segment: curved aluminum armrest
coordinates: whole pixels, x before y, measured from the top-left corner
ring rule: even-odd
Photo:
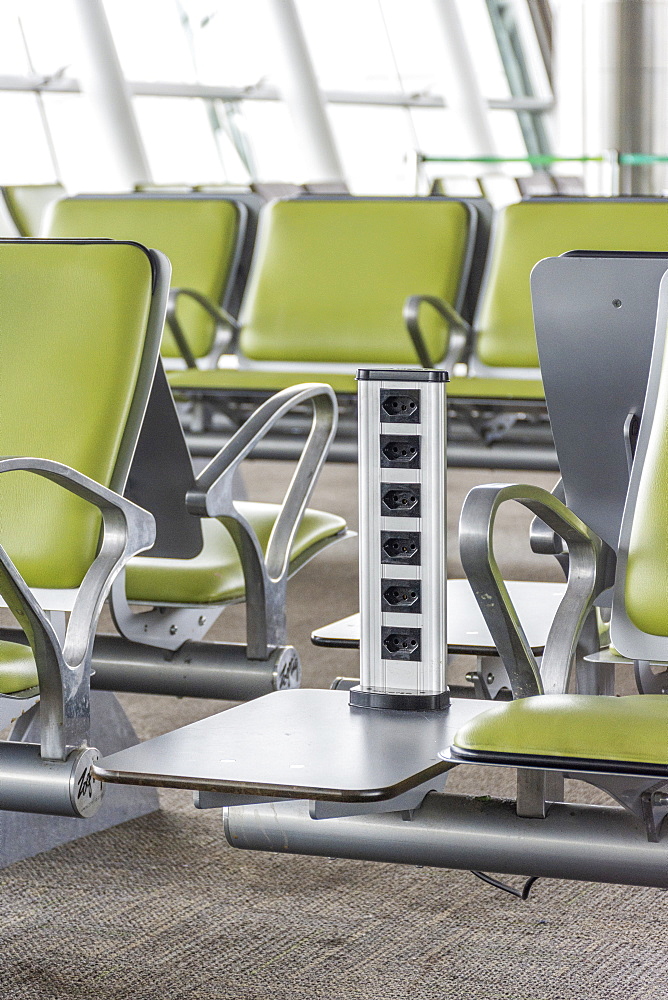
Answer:
[[[247,627],[249,657],[266,658],[268,647],[283,642],[285,634],[285,586],[289,570],[292,543],[336,430],[337,422],[336,396],[329,385],[311,383],[285,389],[272,396],[248,419],[199,476],[186,497],[187,509],[196,516],[218,517],[230,532],[240,556],[246,585]],[[236,508],[233,497],[233,479],[236,468],[280,419],[296,407],[310,402],[313,412],[311,429],[273,527],[265,555],[251,525]]]
[[[166,315],[166,322],[186,363],[189,368],[197,368],[197,363],[182,327],[176,315],[176,309],[179,298],[185,297],[194,301],[208,313],[218,326],[229,327],[230,335],[226,348],[234,350],[240,327],[238,321],[222,308],[214,304],[203,294],[193,289],[185,288],[172,288],[169,294]]]
[[[49,757],[63,757],[67,743],[74,745],[87,735],[87,691],[82,693],[88,682],[90,655],[99,614],[115,577],[131,557],[151,546],[155,539],[155,522],[150,513],[64,464],[39,458],[13,458],[0,460],[0,472],[23,471],[42,476],[97,507],[102,514],[103,536],[99,551],[84,577],[72,610],[62,648],[51,624],[6,551],[0,547],[0,591],[24,630],[34,652],[40,684],[41,701],[42,755]],[[63,719],[69,719],[72,725],[66,726]]]
[[[496,646],[510,677],[514,698],[543,693],[557,693],[565,691],[580,632],[596,598],[609,584],[608,578],[613,554],[609,547],[557,498],[537,486],[492,484],[472,489],[464,502],[460,523],[460,552],[463,566]],[[513,499],[531,511],[567,543],[569,554],[569,570],[567,588],[550,629],[540,670],[511,601],[494,557],[493,536],[496,515],[502,503]]]
[[[437,362],[444,368],[450,367],[464,357],[472,334],[471,326],[447,301],[431,295],[412,295],[406,299],[403,309],[403,318],[417,353],[421,365],[425,368],[434,368]],[[432,359],[427,349],[425,339],[419,323],[419,315],[422,304],[430,305],[451,325],[449,346],[443,361]],[[460,337],[453,337],[453,332],[460,333]]]
[[[293,409],[310,401],[313,409],[312,426],[270,537],[266,557],[266,566],[270,578],[277,579],[287,571],[291,544],[336,431],[337,423],[337,406],[335,394],[327,384],[307,383],[280,391],[258,408],[214,458],[196,480],[195,488],[188,492],[186,502],[191,513],[201,516],[221,517],[226,516],[243,521],[234,505],[232,494],[233,476],[235,470],[273,426]]]

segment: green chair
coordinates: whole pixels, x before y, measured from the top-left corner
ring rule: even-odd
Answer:
[[[172,286],[161,353],[167,364],[181,364],[184,356],[189,364],[214,365],[227,342],[239,293],[237,284],[246,266],[245,258],[249,253],[247,242],[254,228],[253,211],[241,197],[144,193],[131,195],[81,196],[62,200],[55,206],[47,234],[53,239],[99,237],[135,240],[142,244],[158,248],[168,256],[172,265]]]
[[[304,509],[336,425],[336,401],[330,387],[293,385],[256,414],[242,427],[240,438],[215,459],[205,474],[221,505],[198,511],[210,517],[201,523],[186,510],[185,495],[198,488],[170,392],[159,367],[130,479],[128,495],[157,516],[158,542],[149,555],[127,567],[127,596],[123,579],[117,581],[110,598],[119,636],[98,637],[94,651],[95,685],[111,690],[145,690],[154,688],[160,673],[159,691],[245,699],[274,688],[299,683],[300,670],[297,652],[287,642],[285,615],[286,580],[323,547],[347,534],[344,520],[327,513]],[[52,219],[51,236],[120,235],[159,246],[172,260],[173,275],[167,314],[170,330],[205,364],[218,355],[222,341],[216,339],[216,320],[234,321],[213,303],[223,300],[245,251],[242,228],[251,217],[254,201],[198,195],[171,196],[144,195],[76,197],[58,203]],[[243,503],[233,510],[227,494],[231,472],[264,438],[270,429],[297,408],[314,432],[303,450],[293,485],[281,507]],[[227,644],[201,641],[225,606],[247,600],[247,643]],[[179,351],[167,330],[160,350],[167,364]],[[154,611],[134,613],[132,605],[149,605]]]
[[[251,274],[242,305],[235,343],[236,356],[222,358],[218,368],[206,370],[193,366],[184,371],[170,373],[170,384],[178,394],[208,402],[230,413],[235,405],[242,407],[301,379],[327,381],[342,398],[355,398],[355,373],[358,365],[414,365],[419,351],[446,366],[462,352],[467,296],[475,249],[482,252],[486,241],[485,218],[473,201],[437,198],[369,198],[334,196],[279,199],[263,209]]]
[[[317,384],[296,385],[273,396],[255,412],[196,479],[163,367],[158,367],[126,493],[156,516],[157,542],[148,553],[131,561],[112,589],[111,608],[119,635],[98,635],[93,656],[96,688],[245,700],[279,688],[299,686],[300,668],[297,652],[287,641],[285,606],[287,580],[325,547],[350,535],[343,518],[306,507],[336,428],[336,399],[329,385]],[[296,408],[311,412],[311,429],[283,502],[279,505],[235,500],[233,480],[241,464],[276,423]],[[246,642],[236,643],[202,641],[225,606],[246,601]]]
[[[299,660],[293,648],[285,645],[285,591],[287,579],[325,546],[346,535],[343,519],[306,507],[337,422],[333,390],[323,385],[297,386],[268,401],[196,480],[163,370],[156,362],[169,286],[169,264],[164,256],[134,244],[99,240],[59,241],[1,241],[2,365],[14,373],[1,394],[3,454],[38,458],[6,458],[0,472],[20,471],[17,476],[2,476],[2,542],[8,554],[0,567],[0,593],[22,627],[0,629],[0,694],[8,703],[0,722],[4,726],[24,710],[14,729],[29,750],[7,750],[28,775],[42,757],[66,762],[56,769],[63,783],[55,800],[41,780],[34,779],[35,796],[24,798],[21,783],[2,785],[0,808],[77,815],[79,797],[67,791],[90,772],[91,750],[72,755],[71,748],[90,742],[89,689],[102,701],[95,714],[113,718],[111,744],[103,727],[102,751],[136,741],[116,702],[100,692],[132,690],[241,699],[299,683]],[[295,405],[313,409],[313,429],[282,505],[234,502],[231,484],[238,466],[271,425]],[[198,642],[225,606],[246,600],[249,638],[240,644]],[[96,621],[107,594],[120,636],[95,636]],[[82,503],[82,498],[102,508],[105,538],[93,567],[100,528],[99,516]],[[29,483],[27,471],[46,478],[42,486]],[[77,496],[61,496],[63,486]],[[95,811],[87,799],[85,815]]]
[[[478,487],[470,494],[462,516],[464,522],[480,518],[485,507],[490,511],[511,496],[541,515],[568,544],[571,564],[566,594],[550,635],[540,670],[526,657],[523,636],[511,620],[513,616],[482,546],[467,530],[461,555],[489,627],[505,652],[506,665],[515,678],[516,701],[490,710],[468,721],[454,736],[451,758],[477,763],[507,764],[528,769],[533,778],[557,773],[580,777],[608,791],[644,824],[649,841],[659,841],[661,821],[668,813],[668,617],[666,597],[668,590],[668,448],[665,431],[668,414],[668,276],[661,280],[654,350],[621,526],[616,563],[607,544],[559,501],[523,487]],[[564,680],[584,622],[593,602],[610,584],[612,562],[614,573],[610,627],[611,649],[602,655],[607,662],[654,665],[642,674],[650,693],[619,698],[566,694]]]
[[[476,460],[482,465],[506,464],[512,467],[546,466],[556,468],[553,456],[550,461],[551,442],[545,440],[548,427],[534,328],[529,277],[538,260],[579,249],[595,251],[660,251],[668,249],[668,203],[662,198],[540,198],[511,204],[499,213],[494,229],[490,253],[471,336],[471,345],[465,377],[454,377],[447,387],[452,417],[451,437],[462,427],[460,449],[462,462]],[[472,429],[483,446],[467,443]]]
[[[300,667],[298,653],[288,642],[285,608],[287,580],[324,547],[347,536],[345,521],[338,516],[306,507],[337,425],[336,400],[330,386],[319,384],[293,386],[266,401],[196,479],[173,400],[161,365],[157,366],[125,493],[155,516],[158,539],[146,556],[133,560],[114,582],[109,601],[119,635],[98,635],[93,652],[94,685],[98,690],[165,693],[244,700],[278,688],[299,685]],[[310,416],[311,428],[290,486],[281,505],[232,500],[232,479],[243,461],[275,425],[296,409]],[[232,643],[202,641],[225,607],[246,601],[247,641]],[[76,592],[73,585],[65,585],[71,602]],[[11,630],[4,630],[5,638],[16,639]],[[66,594],[59,602],[68,611]]]
[[[299,686],[301,674],[298,652],[287,643],[286,592],[287,581],[326,546],[350,536],[343,518],[307,506],[336,427],[336,399],[329,385],[306,384],[288,388],[265,402],[196,479],[163,367],[157,365],[124,495],[154,514],[157,537],[149,552],[131,560],[112,585],[109,601],[118,634],[97,634],[92,654],[94,688],[101,691],[124,691],[245,700],[277,689]],[[282,504],[233,500],[234,478],[240,465],[275,424],[296,408],[312,412],[312,427]],[[246,641],[233,643],[205,641],[206,634],[227,605],[246,603]],[[57,595],[56,610],[69,611],[77,596],[76,582],[65,580]],[[1,629],[0,638],[14,642],[22,640],[16,629]]]
[[[65,188],[59,183],[52,184],[18,185],[5,185],[0,188],[7,210],[15,225],[19,235],[27,237],[38,237],[43,235],[44,224],[48,216],[48,211],[55,202],[66,196]]]
[[[0,708],[2,728],[18,715],[10,741],[0,742],[0,806],[3,810],[0,862],[4,864],[74,836],[66,820],[43,823],[27,814],[39,813],[87,819],[75,836],[101,828],[94,816],[102,798],[89,770],[97,752],[89,746],[127,746],[137,738],[114,698],[95,702],[91,729],[90,692],[91,656],[97,618],[115,577],[131,557],[152,545],[155,533],[152,515],[122,497],[153,380],[169,285],[169,264],[162,255],[134,244],[92,240],[66,243],[23,239],[0,241],[0,357],[5,375],[0,400],[0,503],[2,510],[0,561],[0,593],[21,627],[15,641],[0,640]],[[122,802],[104,811],[103,827],[157,807],[157,799]],[[65,622],[63,598],[70,617]]]
[[[465,501],[460,522],[460,547],[464,568],[477,595],[487,595],[487,615],[495,620],[492,636],[510,677],[510,686],[517,697],[546,691],[557,695],[569,690],[574,656],[548,654],[557,637],[568,634],[559,615],[555,618],[540,669],[522,636],[494,558],[492,540],[499,507],[511,499],[529,508],[538,517],[532,537],[535,551],[556,553],[566,570],[576,557],[573,538],[566,545],[538,509],[544,502],[575,517],[602,540],[599,588],[584,618],[589,618],[586,654],[578,660],[578,688],[579,692],[614,694],[615,668],[634,667],[621,657],[600,651],[597,629],[591,635],[593,608],[610,609],[631,464],[644,405],[656,328],[662,321],[656,307],[668,261],[668,254],[586,252],[542,260],[534,269],[531,282],[538,343],[548,406],[562,477],[558,488],[550,497],[538,487],[520,485],[475,487]],[[634,665],[639,691],[652,691],[652,680],[646,667]]]

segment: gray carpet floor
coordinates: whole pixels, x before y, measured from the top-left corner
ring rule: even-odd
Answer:
[[[236,851],[226,845],[217,811],[195,812],[187,792],[161,792],[161,810],[15,864],[0,872],[0,1000],[125,1000],[195,998],[242,1000],[386,1000],[458,998],[465,1000],[567,1000],[585,998],[665,1000],[668,996],[667,948],[668,894],[655,890],[540,879],[525,903],[477,881],[470,873]],[[305,686],[327,687],[335,676],[355,674],[355,653],[314,648],[308,641],[311,629],[357,610],[356,543],[346,541],[326,551],[291,582],[289,602],[290,638],[302,654]],[[201,700],[122,695],[120,699],[142,740],[230,706]],[[560,579],[555,562],[531,554],[525,538],[529,517],[520,510],[506,513],[500,526],[499,561],[509,578]],[[456,552],[456,523],[464,495],[475,482],[523,480],[552,486],[553,475],[500,473],[481,470],[450,473],[450,574],[461,575]],[[324,470],[314,503],[342,514],[356,524],[356,468],[331,465]],[[286,465],[250,462],[245,478],[250,496],[274,500],[286,482]],[[453,774],[452,789],[511,792],[511,775],[497,770],[482,788],[477,770],[461,767]],[[243,608],[228,609],[212,631],[211,638],[242,638]],[[460,680],[473,662],[460,657],[453,665],[452,680]],[[595,801],[578,782],[574,792],[579,798]],[[622,676],[619,689],[631,691],[630,678]]]

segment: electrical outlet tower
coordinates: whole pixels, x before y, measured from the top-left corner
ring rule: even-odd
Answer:
[[[358,371],[359,443],[360,643],[360,684],[350,692],[351,705],[366,708],[427,711],[448,708],[449,697],[446,679],[447,652],[446,623],[446,393],[447,372],[439,370],[363,370]]]

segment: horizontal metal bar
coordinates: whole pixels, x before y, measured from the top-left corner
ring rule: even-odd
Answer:
[[[76,79],[56,74],[51,76],[42,74],[16,75],[3,74],[0,77],[0,91],[10,91],[39,93],[43,92],[64,93],[79,93],[81,88]]]
[[[146,96],[174,98],[194,98],[235,102],[246,101],[277,101],[282,99],[277,88],[266,85],[239,87],[180,82],[142,81],[128,81],[129,92],[134,96]],[[428,93],[374,92],[334,90],[327,90],[322,93],[328,103],[347,105],[389,106],[427,108],[447,108],[447,103],[441,95]],[[55,74],[50,76],[38,74],[21,75],[1,74],[0,79],[0,91],[11,91],[41,93],[80,93],[81,89],[78,79]],[[488,99],[488,106],[494,110],[550,111],[555,103],[550,99],[519,97],[520,98]]]
[[[293,646],[277,647],[266,661],[247,659],[245,644],[189,641],[173,654],[157,648],[134,643],[116,635],[97,635],[93,652],[91,685],[92,689],[246,701],[285,687],[299,687],[300,671],[298,658]]]
[[[295,435],[273,435],[259,442],[249,459],[268,459],[297,460],[303,448],[303,438]],[[230,436],[218,435],[187,435],[186,440],[192,457],[209,457],[217,454],[228,440]],[[339,441],[335,439],[330,448],[327,458],[329,462],[357,462],[357,441],[352,439]]]
[[[245,701],[281,689],[300,686],[301,670],[298,654],[293,646],[280,646],[273,650],[266,661],[247,659],[246,644],[188,641],[176,652],[132,642],[119,635],[98,634],[95,639],[92,660],[91,688],[101,690],[212,698],[224,700]],[[0,641],[27,643],[24,632],[15,628],[1,628]],[[22,707],[15,707],[14,714],[19,715]]]
[[[450,441],[448,445],[448,466],[452,468],[477,468],[558,471],[558,464],[555,449],[549,446],[497,443],[490,447],[481,444]],[[252,455],[252,459],[267,459],[290,460],[297,458],[300,451],[300,439],[291,435],[273,436],[258,444]],[[185,435],[191,455],[195,457],[208,457],[216,454],[228,439],[222,435]],[[328,462],[352,463],[357,461],[357,441],[350,439],[335,439],[328,455]]]
[[[648,842],[643,824],[620,808],[575,804],[554,803],[544,819],[527,819],[516,816],[515,801],[431,793],[408,820],[406,812],[311,820],[307,803],[295,802],[227,808],[224,814],[225,835],[231,846],[246,849],[458,869],[668,888],[667,841],[665,832],[659,844]]]
[[[479,155],[464,156],[436,155],[417,153],[418,159],[422,162],[467,163],[499,164],[510,163],[526,163],[536,166],[544,166],[561,162],[575,162],[579,163],[592,162],[604,162],[604,156],[561,156],[549,154],[542,154],[523,156]],[[638,155],[636,154],[624,154],[628,155]]]
[[[448,442],[448,466],[452,468],[479,468],[553,471],[558,472],[559,467],[554,447],[519,444],[506,444],[499,442],[491,446],[478,445],[459,442]]]

